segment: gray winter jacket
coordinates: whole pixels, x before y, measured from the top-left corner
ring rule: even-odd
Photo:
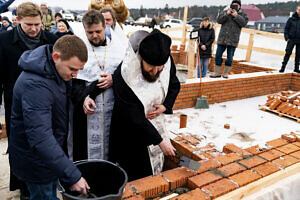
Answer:
[[[217,22],[222,25],[221,28],[218,38],[217,44],[220,45],[228,45],[236,47],[238,46],[240,36],[242,27],[246,26],[248,22],[248,17],[246,13],[241,9],[238,12],[238,16],[236,17],[231,16],[233,15],[227,15],[227,10],[225,10],[219,14],[218,19],[217,17]]]

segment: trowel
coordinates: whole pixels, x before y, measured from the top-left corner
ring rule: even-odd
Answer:
[[[179,166],[183,166],[193,170],[198,171],[199,167],[200,169],[201,163],[194,160],[184,155],[183,156],[179,158],[178,166],[179,164]],[[179,153],[179,152],[177,151],[175,152],[178,157]]]

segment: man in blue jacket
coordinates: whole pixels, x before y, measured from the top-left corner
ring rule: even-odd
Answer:
[[[286,52],[283,60],[281,70],[280,68],[279,72],[283,73],[289,60],[290,56],[291,55],[294,48],[294,46],[296,46],[296,50],[295,65],[294,72],[299,73],[300,73],[299,67],[300,55],[300,5],[298,5],[296,11],[288,20],[285,27],[284,34],[285,40],[287,41],[287,45],[285,50]]]
[[[58,178],[69,186],[72,191],[78,191],[84,194],[89,187],[85,179],[81,177],[81,173],[65,154],[63,149],[68,131],[68,121],[70,89],[70,79],[77,76],[78,70],[82,69],[87,60],[87,49],[83,41],[76,36],[65,36],[56,41],[53,47],[49,45],[44,45],[32,50],[24,52],[19,61],[19,65],[23,71],[16,82],[13,93],[13,102],[11,120],[11,138],[9,142],[9,160],[12,171],[18,178],[25,182],[29,190],[31,200],[57,200],[56,191]]]

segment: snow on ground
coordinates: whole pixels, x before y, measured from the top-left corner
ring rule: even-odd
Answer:
[[[185,133],[196,134],[200,136],[205,136],[207,140],[212,142],[217,145],[217,149],[222,151],[223,146],[227,143],[233,143],[239,147],[246,148],[258,144],[262,145],[267,141],[280,137],[283,133],[288,133],[292,131],[300,134],[300,125],[294,120],[279,116],[275,114],[259,110],[258,106],[263,104],[267,101],[267,96],[261,96],[257,97],[220,103],[209,105],[209,109],[197,109],[191,108],[179,110],[175,110],[173,115],[166,115],[166,121],[167,129],[176,133]],[[180,114],[184,114],[188,115],[187,128],[183,129],[179,129],[179,118]],[[223,125],[228,123],[230,125],[230,129],[225,129]],[[170,135],[173,137],[176,135],[172,134]]]

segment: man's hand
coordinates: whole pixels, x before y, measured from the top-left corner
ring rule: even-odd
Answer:
[[[166,110],[165,106],[160,104],[155,104],[154,106],[156,110],[152,112],[147,113],[146,118],[151,120],[155,118],[161,114]]]
[[[113,81],[112,76],[111,74],[101,74],[102,79],[99,80],[99,84],[96,85],[100,88],[106,89],[112,86],[113,85]]]
[[[232,10],[232,16],[237,17],[238,15],[237,11],[233,9]]]
[[[81,193],[85,195],[86,196],[87,194],[87,190],[86,192],[87,188],[89,190],[90,188],[88,184],[84,178],[82,176],[79,181],[71,186],[70,189],[72,191],[76,191]]]
[[[203,46],[202,44],[201,49],[205,51],[206,50],[206,46],[204,44]]]
[[[232,13],[232,9],[230,7],[227,11],[227,15],[230,15]]]
[[[85,114],[92,114],[96,111],[93,110],[96,108],[96,104],[95,104],[94,100],[88,97],[87,97],[84,102],[83,107]],[[91,108],[92,107],[94,108]]]
[[[159,145],[160,148],[165,156],[175,156],[175,152],[176,150],[170,142],[164,139],[163,140]]]

